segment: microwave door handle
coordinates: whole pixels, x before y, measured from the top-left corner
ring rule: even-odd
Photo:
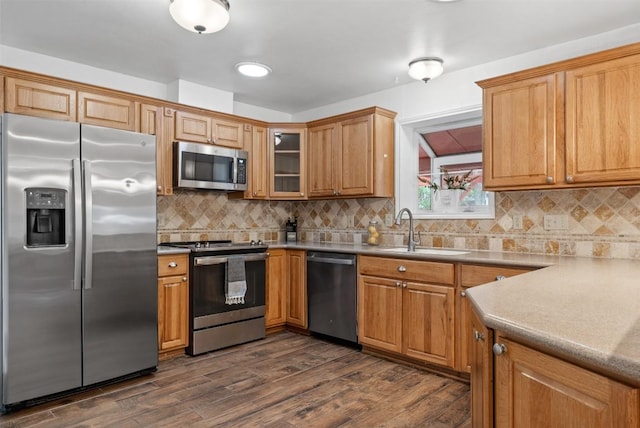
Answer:
[[[238,169],[237,164],[238,160],[237,156],[232,157],[233,170],[232,174],[234,175],[230,178],[232,179],[231,183],[235,185],[236,184],[238,183]]]

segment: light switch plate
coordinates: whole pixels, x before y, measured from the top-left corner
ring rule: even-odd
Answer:
[[[393,225],[393,221],[394,219],[392,214],[385,214],[384,223],[386,227],[390,227]]]
[[[523,215],[519,214],[517,214],[512,216],[512,229],[517,230],[522,230],[523,228]]]

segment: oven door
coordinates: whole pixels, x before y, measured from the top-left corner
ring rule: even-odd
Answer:
[[[266,253],[254,253],[244,255],[247,288],[244,304],[225,304],[225,292],[227,260],[227,256],[195,256],[193,262],[191,284],[191,307],[193,323],[193,329],[200,329],[264,316],[265,310]]]

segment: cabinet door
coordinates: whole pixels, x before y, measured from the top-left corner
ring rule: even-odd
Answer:
[[[401,282],[396,280],[360,275],[358,281],[358,335],[359,343],[394,352],[402,352],[402,293]]]
[[[159,301],[158,310],[158,321],[159,351],[167,351],[172,349],[186,347],[188,343],[188,279],[186,275],[163,277],[158,278],[158,297]]]
[[[466,296],[466,292],[469,287],[480,285],[513,276],[529,272],[536,268],[522,267],[491,266],[481,265],[471,265],[463,264],[460,268],[460,286],[457,301],[456,324],[457,322],[457,333],[456,337],[458,345],[456,355],[458,360],[457,369],[463,371],[470,372],[471,368],[470,363],[471,354],[474,342],[470,332],[471,332],[470,322],[471,318],[471,306]]]
[[[450,367],[454,367],[454,287],[408,282],[403,282],[403,292],[402,315],[403,313],[402,351],[405,355],[422,360]]]
[[[163,151],[160,147],[162,143],[162,126],[161,122],[162,114],[162,108],[157,106],[146,104],[139,104],[139,122],[137,129],[139,132],[152,135],[156,135],[156,175],[157,195],[163,195],[165,187],[164,184],[165,179],[164,175],[165,167],[164,169]]]
[[[568,427],[639,427],[640,409],[639,391],[577,366],[524,346],[497,335],[496,342],[506,347],[506,352],[494,357],[494,379],[495,427],[543,427],[547,426]]]
[[[340,142],[336,156],[337,166],[337,186],[339,194],[344,196],[369,195],[373,193],[373,114],[363,117],[340,122],[339,127],[339,138]]]
[[[252,141],[250,151],[250,159],[249,159],[251,175],[250,176],[250,184],[251,190],[250,198],[255,199],[265,199],[268,195],[268,154],[267,129],[263,127],[253,126],[252,137]]]
[[[287,266],[289,277],[287,299],[287,306],[286,323],[294,325],[306,329],[307,327],[306,272],[306,252],[303,250],[287,250]]]
[[[287,281],[288,273],[286,267],[286,250],[282,249],[271,249],[267,261],[266,305],[265,322],[267,328],[285,324],[286,320],[287,298]]]
[[[479,428],[493,428],[493,355],[492,351],[493,337],[493,330],[487,329],[483,324],[475,312],[470,312],[469,326],[470,336],[474,338],[471,347],[471,398],[472,426]]]
[[[82,123],[132,131],[135,131],[135,103],[129,100],[108,96],[84,92],[78,92],[78,121]]]
[[[76,91],[51,85],[33,82],[16,78],[6,77],[5,94],[6,103],[5,107],[7,112],[67,121],[76,121]]]
[[[162,164],[158,166],[158,170],[163,172],[157,176],[162,180],[158,181],[158,185],[164,188],[157,191],[165,195],[173,195],[173,164],[174,160],[173,147],[175,124],[175,109],[164,107],[161,112],[160,129],[157,135],[157,150],[162,152],[160,156]]]
[[[186,141],[206,143],[212,143],[212,121],[211,117],[179,111],[175,111],[175,139],[181,141]]]
[[[337,137],[337,127],[335,123],[308,129],[309,140],[308,145],[308,171],[309,197],[333,196],[337,193],[336,179],[335,175],[339,167],[336,157],[339,152]]]
[[[243,137],[244,135],[242,123],[228,120],[216,119],[212,119],[212,136],[214,144],[218,145],[242,150],[244,147]]]
[[[566,182],[573,183],[606,182],[630,180],[640,180],[640,124],[638,120],[640,116],[640,77],[640,54],[604,62],[571,70],[566,72]]]
[[[556,139],[559,138],[556,125],[556,107],[557,85],[556,75],[552,74],[485,89],[483,105],[483,120],[484,142],[483,152],[484,184],[485,189],[522,188],[530,187],[534,188],[555,183],[558,179],[556,172]]]
[[[306,129],[271,129],[269,135],[269,168],[270,174],[269,197],[272,199],[306,199],[306,167],[305,163],[306,139]]]

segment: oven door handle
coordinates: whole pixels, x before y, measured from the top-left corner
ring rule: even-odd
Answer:
[[[198,257],[194,258],[194,266],[202,266],[222,264],[227,263],[228,260],[227,257],[215,256],[206,256],[202,257]],[[256,261],[266,260],[268,254],[264,253],[259,253],[257,254],[251,254],[243,255],[245,262],[249,262]]]

